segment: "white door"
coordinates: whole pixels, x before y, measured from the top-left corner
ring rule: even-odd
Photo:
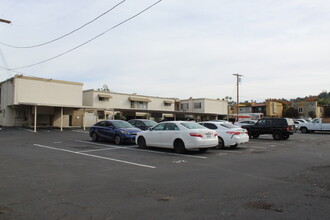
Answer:
[[[166,124],[162,133],[161,137],[161,145],[164,147],[168,148],[172,148],[174,147],[173,144],[175,139],[179,136],[180,132],[180,130],[178,126],[174,123],[166,123]]]
[[[161,135],[162,135],[165,124],[166,123],[163,123],[156,125],[152,130],[148,131],[148,133],[146,137],[146,144],[149,146],[160,146],[161,144]]]

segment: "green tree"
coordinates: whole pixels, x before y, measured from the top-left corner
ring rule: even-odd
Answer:
[[[309,117],[314,118],[316,117],[316,115],[315,111],[311,110],[313,111],[309,111],[308,113]]]
[[[283,117],[293,118],[297,118],[299,117],[299,113],[297,109],[295,109],[292,107],[289,108],[285,110],[283,110]]]
[[[326,107],[324,110],[324,117],[330,117],[330,107]]]

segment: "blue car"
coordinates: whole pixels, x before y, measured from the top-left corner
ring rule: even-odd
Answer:
[[[102,139],[107,140],[113,141],[116,144],[131,143],[135,143],[135,139],[137,132],[141,132],[141,129],[135,127],[129,123],[125,121],[121,120],[104,120],[106,121],[101,121],[92,126],[89,131],[89,134],[93,141],[97,141]]]

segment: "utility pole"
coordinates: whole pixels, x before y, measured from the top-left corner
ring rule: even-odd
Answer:
[[[239,87],[240,77],[244,76],[239,74],[234,74],[232,75],[236,76],[236,80],[237,94],[237,103],[236,107],[237,111],[237,120],[238,122],[239,114]]]
[[[0,18],[0,22],[7,23],[7,24],[11,24],[11,21],[3,19]]]
[[[8,76],[12,75],[10,73],[10,71],[7,64],[6,60],[2,51],[0,47],[0,56],[3,61],[3,63],[5,67],[8,74]],[[11,24],[11,21],[3,19],[0,18],[0,22],[7,23],[7,24]]]

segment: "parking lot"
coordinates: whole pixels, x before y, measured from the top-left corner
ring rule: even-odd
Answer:
[[[0,131],[0,219],[328,219],[330,215],[330,133],[295,134],[286,141],[274,141],[271,135],[262,136],[258,139],[251,139],[249,143],[234,149],[211,149],[205,153],[190,151],[185,154],[176,154],[173,150],[156,148],[141,149],[134,145],[117,145],[107,142],[92,142],[85,130],[70,130],[42,129],[36,133],[20,128],[10,128]]]

